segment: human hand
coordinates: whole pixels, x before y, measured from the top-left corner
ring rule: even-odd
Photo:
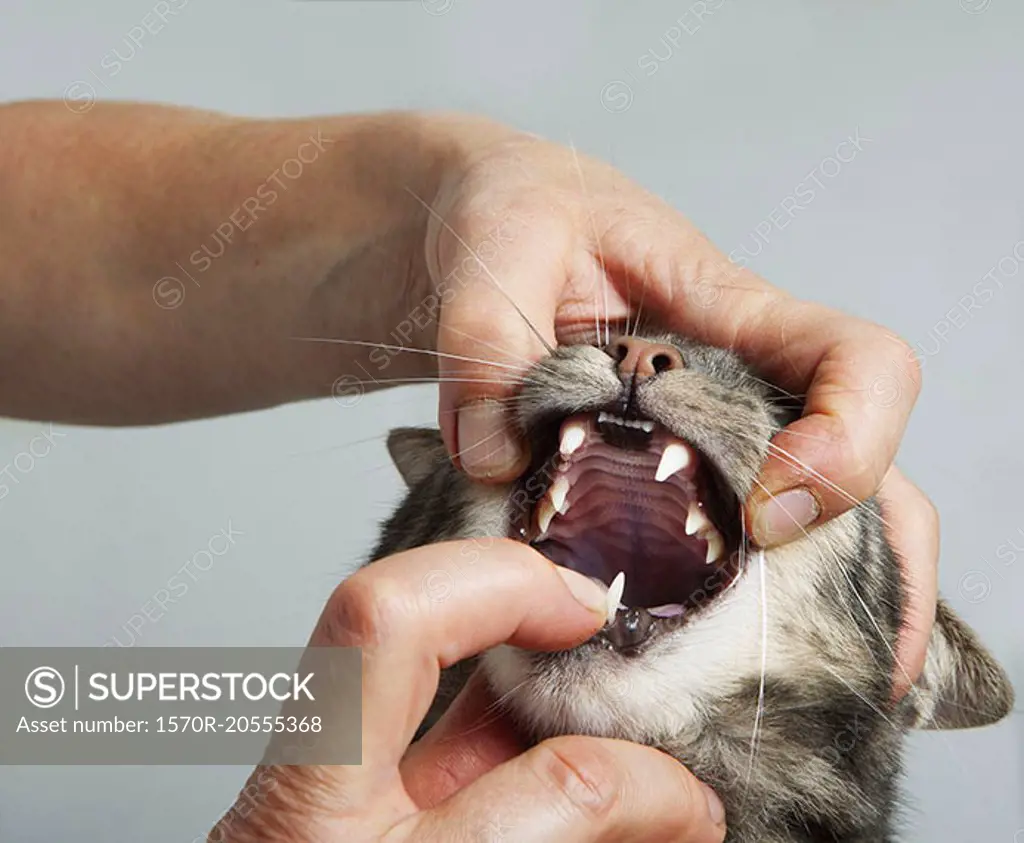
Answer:
[[[449,596],[439,601],[425,585],[458,558],[459,543],[430,545],[375,562],[344,581],[331,597],[312,636],[311,645],[363,647],[363,764],[357,767],[258,767],[250,782],[259,783],[264,798],[230,810],[208,837],[216,843],[331,841],[501,841],[682,841],[710,843],[724,839],[725,827],[717,797],[671,757],[647,747],[616,740],[571,736],[550,739],[524,752],[508,728],[488,711],[481,681],[473,680],[437,726],[410,750],[408,746],[436,691],[440,669],[503,642],[544,651],[573,647],[603,626],[606,591],[586,577],[556,566],[522,543],[496,539],[488,548],[477,548],[474,565],[460,567]]]
[[[437,342],[440,383],[440,425],[450,453],[469,475],[484,481],[506,481],[523,472],[530,455],[509,424],[502,400],[515,390],[517,373],[560,342],[606,342],[615,324],[626,324],[642,310],[666,328],[713,345],[732,348],[780,387],[806,397],[804,415],[774,438],[772,452],[745,510],[753,539],[763,546],[781,545],[878,493],[910,594],[898,655],[897,695],[903,695],[922,668],[934,614],[937,585],[938,528],[934,509],[924,494],[893,467],[893,460],[920,387],[920,368],[908,345],[877,325],[789,296],[727,258],[673,208],[633,184],[609,166],[543,140],[512,132],[495,137],[492,128],[480,150],[447,179],[433,204],[426,244],[428,270],[442,303]]]

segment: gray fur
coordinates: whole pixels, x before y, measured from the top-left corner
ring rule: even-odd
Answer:
[[[496,694],[508,694],[508,711],[534,740],[561,733],[595,734],[643,742],[671,753],[717,790],[725,802],[732,843],[819,841],[878,843],[894,840],[898,823],[898,785],[904,729],[973,727],[995,722],[1011,709],[1014,696],[1007,677],[948,606],[941,602],[925,672],[915,691],[895,707],[890,703],[893,654],[904,600],[896,559],[885,537],[878,505],[873,499],[801,539],[764,554],[765,594],[761,596],[761,570],[753,563],[732,590],[691,621],[631,658],[588,644],[564,653],[537,654],[500,646],[479,659]],[[754,377],[735,355],[668,335],[650,336],[675,343],[684,356],[685,369],[664,372],[637,389],[637,409],[696,446],[715,464],[737,502],[747,496],[767,453],[770,436],[802,409]],[[437,432],[405,429],[392,432],[388,447],[411,491],[385,526],[374,559],[411,547],[456,538],[515,535],[518,518],[529,511],[549,483],[549,467],[539,457],[521,481],[499,489],[474,484],[452,466]],[[556,423],[571,413],[616,408],[625,390],[607,353],[591,346],[562,347],[526,375],[517,406],[517,420],[539,456],[553,454]],[[435,720],[470,673],[464,666],[448,675],[424,728]],[[764,657],[764,713],[752,745]],[[767,648],[761,636],[762,606],[767,605]]]

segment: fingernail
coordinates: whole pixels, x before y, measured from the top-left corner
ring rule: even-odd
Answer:
[[[563,580],[577,601],[588,609],[604,618],[607,613],[608,589],[590,578],[570,569],[555,565],[555,570]]]
[[[720,799],[711,787],[701,782],[701,784],[704,790],[711,818],[714,823],[719,826],[724,825],[725,819],[725,809]]]
[[[784,543],[802,534],[804,529],[815,521],[820,513],[820,506],[816,497],[806,488],[798,487],[773,496],[763,501],[759,506],[753,518],[753,537],[760,546],[767,547]]]
[[[523,456],[522,446],[509,429],[509,420],[502,404],[490,399],[484,399],[463,406],[458,410],[457,435],[458,458],[463,470],[472,477],[480,479],[498,478],[509,479],[508,475],[518,466]]]

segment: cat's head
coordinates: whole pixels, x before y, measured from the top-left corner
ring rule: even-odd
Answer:
[[[925,674],[901,708],[890,706],[895,644],[903,598],[897,562],[886,540],[879,506],[872,500],[782,547],[762,553],[745,542],[741,503],[755,486],[773,434],[802,411],[798,402],[761,380],[733,354],[666,334],[618,337],[606,346],[562,346],[527,372],[515,403],[515,419],[532,446],[533,464],[518,481],[502,488],[473,483],[452,467],[436,430],[403,429],[392,432],[388,448],[410,488],[409,497],[387,525],[377,555],[446,539],[506,536],[530,543],[550,559],[607,583],[624,571],[625,588],[615,623],[573,651],[539,655],[503,645],[481,659],[494,690],[536,737],[568,732],[612,736],[661,746],[697,765],[703,758],[715,779],[723,766],[746,765],[755,722],[769,769],[772,747],[793,739],[828,742],[853,712],[907,726],[948,727],[983,725],[1001,718],[1012,706],[1012,690],[1003,672],[944,603],[940,608]]]

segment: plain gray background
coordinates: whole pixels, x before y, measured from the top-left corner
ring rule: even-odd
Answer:
[[[0,100],[68,95],[76,107],[92,86],[100,97],[156,100],[266,117],[395,108],[451,108],[483,112],[605,158],[683,210],[726,251],[746,248],[757,271],[792,292],[887,324],[923,350],[927,383],[900,454],[903,468],[932,496],[944,517],[941,581],[946,594],[1024,686],[1021,609],[1024,592],[1024,552],[1022,507],[1021,278],[1012,250],[1024,237],[1024,7],[1009,0],[908,0],[898,3],[708,0],[713,13],[697,19],[702,5],[679,2],[323,2],[189,1],[157,35],[147,35],[115,76],[104,56],[131,54],[127,35],[154,8],[151,0],[106,0],[98,4],[51,0],[3,0],[0,28]],[[108,431],[61,427],[51,451],[18,477],[1,503],[0,645],[99,645],[118,635],[160,588],[229,524],[238,538],[165,614],[136,633],[139,645],[302,645],[331,587],[369,550],[378,521],[400,493],[381,440],[387,424],[432,422],[436,394],[426,387],[375,396],[347,409],[330,400],[242,416],[152,429]],[[203,835],[248,772],[237,768],[95,768],[0,768],[0,839],[15,841],[190,841]],[[974,732],[916,735],[910,747],[908,841],[1024,842],[1024,721],[1018,712],[998,727]],[[12,463],[46,425],[0,420],[0,466]],[[823,185],[804,211],[787,223],[775,209],[816,171]],[[992,269],[990,297],[967,315],[956,306]],[[867,141],[839,170],[827,161],[843,140],[857,133]]]

